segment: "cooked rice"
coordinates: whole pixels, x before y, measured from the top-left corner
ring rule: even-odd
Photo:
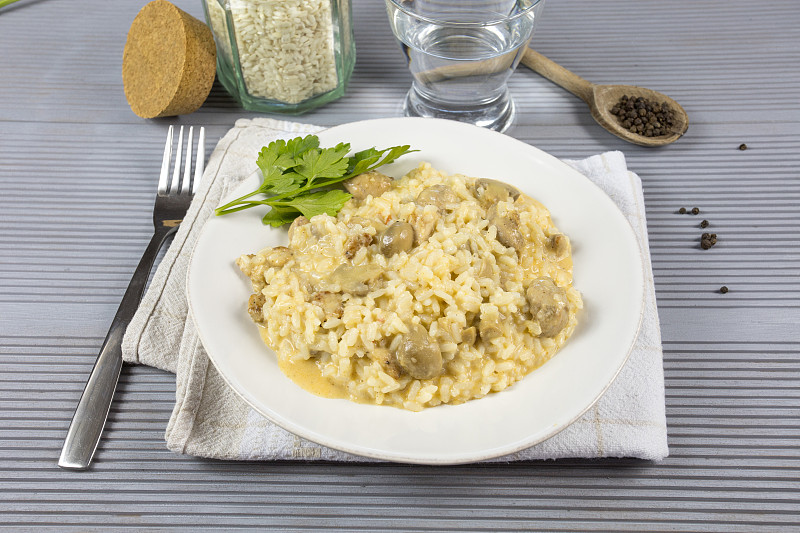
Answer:
[[[476,197],[473,178],[445,174],[423,163],[379,196],[349,201],[336,217],[317,215],[308,224],[291,227],[287,251],[275,248],[239,258],[237,265],[251,278],[256,295],[256,318],[261,318],[266,340],[282,361],[314,360],[322,376],[346,391],[351,400],[416,410],[447,403],[460,403],[505,389],[551,358],[573,332],[582,303],[579,292],[572,287],[571,253],[557,255],[548,244],[558,233],[545,206],[524,195],[497,204],[517,211],[525,245],[518,251],[497,241],[497,227],[487,220],[487,210]],[[394,353],[411,323],[421,324],[440,347],[444,369],[432,379],[415,379],[379,354]],[[539,322],[532,317],[525,291],[535,279],[547,276],[566,292],[568,316],[565,327],[551,337],[544,337]],[[393,221],[413,221],[426,216],[439,217],[432,235],[408,251],[385,257],[380,251],[376,238]],[[375,267],[380,273],[362,297],[344,292],[329,277],[343,263]],[[437,185],[448,185],[460,200],[439,216],[436,205],[420,206],[415,200],[422,190]],[[492,316],[498,318],[502,334],[495,338],[462,339],[476,322]],[[319,302],[322,291],[340,296],[341,307],[332,312]],[[273,254],[280,252],[289,260],[282,267]],[[353,242],[363,244],[353,251]]]

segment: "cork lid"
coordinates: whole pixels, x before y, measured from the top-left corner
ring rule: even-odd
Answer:
[[[133,112],[143,118],[172,116],[194,112],[202,105],[209,93],[215,77],[216,48],[211,31],[205,24],[165,0],[154,0],[143,7],[134,20],[128,34],[123,56],[122,76],[126,98]]]

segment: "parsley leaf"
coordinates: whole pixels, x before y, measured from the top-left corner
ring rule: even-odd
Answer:
[[[322,213],[334,216],[352,196],[334,186],[347,179],[389,163],[412,151],[408,145],[393,147],[381,150],[372,148],[347,156],[350,149],[350,143],[340,143],[331,148],[319,148],[319,137],[312,135],[287,140],[276,140],[261,149],[256,162],[262,173],[262,181],[257,189],[217,208],[214,214],[222,215],[261,205],[270,206],[270,210],[262,219],[263,224],[278,227],[290,222],[301,214],[309,218]],[[247,200],[258,193],[266,196],[261,200]]]
[[[318,178],[337,178],[343,176],[348,167],[348,163],[349,159],[344,157],[349,151],[351,145],[341,143],[334,148],[318,149],[311,149],[307,151],[300,156],[300,163],[296,166],[295,171],[299,174],[307,179],[311,183]]]
[[[319,214],[327,214],[334,217],[344,205],[352,196],[348,193],[339,189],[334,189],[330,190],[314,192],[305,194],[284,202],[289,206],[299,211],[308,218],[312,217]]]
[[[279,227],[285,224],[290,223],[300,214],[297,210],[291,207],[282,207],[272,206],[270,210],[262,219],[263,224],[275,227]]]

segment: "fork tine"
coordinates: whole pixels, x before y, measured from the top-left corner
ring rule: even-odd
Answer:
[[[181,126],[179,133],[173,173],[170,189],[170,194],[177,194],[179,190],[179,185],[180,169],[182,157],[182,153],[183,133],[184,127]]]
[[[191,191],[191,175],[193,140],[193,126],[190,126],[186,148],[186,153],[183,178],[181,183],[180,194],[189,194]]]
[[[198,138],[197,156],[196,159],[194,179],[193,178],[192,194],[196,193],[198,186],[203,174],[204,170],[205,150],[204,152],[205,134],[205,128],[201,126]]]
[[[169,169],[170,159],[171,161],[173,134],[174,128],[170,124],[168,131],[164,152],[158,186],[157,190],[159,195],[163,195],[167,192]]]

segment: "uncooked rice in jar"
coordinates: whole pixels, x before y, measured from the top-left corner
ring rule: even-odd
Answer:
[[[241,69],[247,91],[252,96],[294,104],[336,88],[338,81],[334,48],[334,32],[330,0],[230,0],[230,8]],[[209,14],[209,20],[221,46],[222,55],[230,62],[232,58],[230,42],[224,12],[217,0],[206,0]]]
[[[289,230],[288,246],[272,248],[238,258],[237,264],[252,282],[254,293],[249,302],[249,313],[262,329],[264,339],[283,364],[312,362],[318,374],[356,401],[416,410],[448,403],[457,404],[506,389],[552,357],[573,332],[582,303],[580,293],[573,287],[570,242],[553,224],[548,210],[539,202],[502,183],[443,173],[424,163],[397,181],[373,172],[366,190],[348,183],[354,196],[335,217],[321,214],[310,219],[298,218]]]

